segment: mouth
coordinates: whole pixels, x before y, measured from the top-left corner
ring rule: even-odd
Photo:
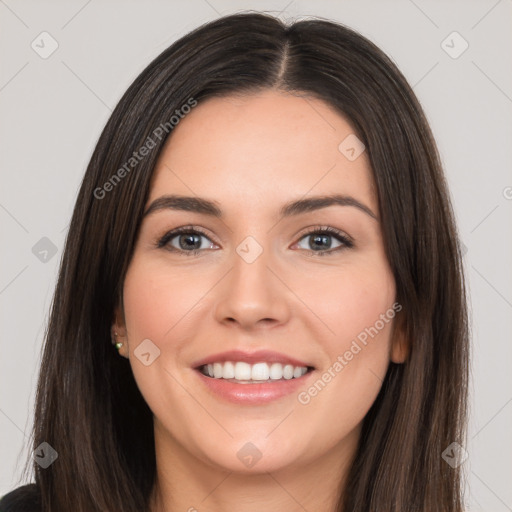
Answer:
[[[314,368],[310,366],[296,366],[289,364],[261,362],[251,364],[241,361],[227,361],[201,365],[198,369],[202,374],[209,378],[217,379],[221,379],[240,384],[259,384],[267,382],[276,382],[286,380],[299,379],[307,373],[313,371]]]
[[[239,351],[230,351],[208,357],[196,362],[193,367],[202,382],[214,397],[240,404],[263,404],[291,394],[301,386],[305,385],[310,376],[315,370],[314,366],[303,361],[270,351],[261,351],[250,353]]]

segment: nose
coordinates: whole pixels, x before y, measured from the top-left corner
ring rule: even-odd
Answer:
[[[218,292],[218,299],[215,310],[215,317],[218,322],[228,325],[237,326],[245,330],[252,330],[264,327],[270,328],[287,322],[290,314],[289,306],[292,294],[285,284],[286,281],[265,249],[254,261],[249,263],[235,251],[232,260],[233,266],[226,276],[219,285]]]

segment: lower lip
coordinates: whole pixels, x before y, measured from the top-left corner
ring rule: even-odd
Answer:
[[[218,379],[205,376],[200,370],[195,370],[201,380],[207,387],[211,391],[218,396],[233,403],[240,404],[248,404],[255,405],[268,403],[298,391],[302,387],[303,387],[313,372],[312,370],[298,378],[288,379],[283,379],[272,381],[264,381],[261,383],[253,383],[241,384],[223,379]]]

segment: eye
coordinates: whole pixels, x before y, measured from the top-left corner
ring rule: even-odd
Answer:
[[[206,234],[197,228],[189,226],[184,226],[168,232],[164,236],[158,240],[157,245],[158,248],[164,248],[172,252],[188,256],[198,255],[203,249],[213,248],[214,243],[208,238]],[[207,239],[211,242],[203,244],[203,239]]]
[[[190,256],[199,255],[204,249],[214,249],[215,244],[210,239],[203,231],[195,227],[189,226],[184,226],[168,232],[158,240],[156,247],[165,249],[180,255]],[[340,231],[334,228],[326,226],[316,226],[308,230],[299,240],[305,240],[309,239],[308,247],[300,247],[301,241],[295,243],[302,249],[308,251],[311,255],[318,256],[322,256],[353,247],[353,242],[349,237]],[[333,246],[332,239],[335,238],[337,245]],[[207,240],[211,243],[203,243],[203,239]]]
[[[305,240],[309,239],[308,247],[300,247],[313,255],[323,256],[334,253],[354,246],[353,241],[346,235],[337,229],[326,226],[324,227],[312,227],[307,233],[302,236],[300,240]],[[332,247],[332,241],[333,237],[337,242],[339,244]],[[300,241],[296,243],[300,245]]]

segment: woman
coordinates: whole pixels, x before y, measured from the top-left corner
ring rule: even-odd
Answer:
[[[461,512],[461,464],[448,464],[443,454],[452,443],[464,444],[468,353],[465,293],[457,231],[436,147],[422,109],[402,74],[378,47],[345,26],[323,20],[303,20],[287,26],[269,15],[247,13],[223,17],[186,35],[158,56],[129,87],[107,123],[88,166],[72,218],[52,308],[37,391],[33,434],[35,482],[4,496],[0,510],[90,511],[260,510]]]

